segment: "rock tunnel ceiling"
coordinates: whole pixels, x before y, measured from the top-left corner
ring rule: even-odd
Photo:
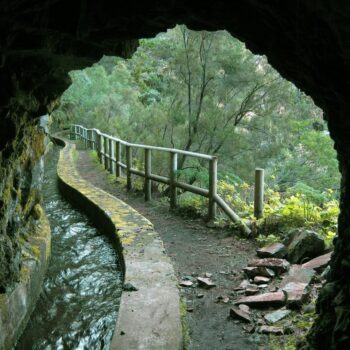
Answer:
[[[69,84],[68,71],[90,65],[104,54],[129,56],[137,49],[137,38],[151,37],[182,22],[194,30],[214,30],[225,29],[246,43],[247,47],[254,52],[267,55],[270,63],[283,75],[312,97],[318,105],[324,109],[338,154],[342,176],[341,216],[339,222],[339,236],[333,261],[333,274],[320,299],[319,306],[320,317],[312,331],[319,336],[309,338],[315,347],[326,348],[349,345],[350,313],[350,294],[348,288],[350,272],[350,175],[349,155],[350,151],[349,93],[350,75],[350,5],[347,1],[318,0],[302,1],[264,1],[258,0],[205,2],[180,0],[154,1],[127,1],[120,5],[114,1],[102,0],[98,1],[86,0],[77,1],[59,0],[36,1],[18,0],[14,1],[1,1],[0,19],[1,41],[0,84],[1,88],[0,101],[1,125],[0,131],[1,169],[2,181],[1,192],[12,186],[17,191],[20,187],[18,177],[31,178],[30,168],[37,157],[27,150],[35,146],[32,141],[35,131],[31,124],[33,119],[54,107],[55,101]],[[12,242],[13,261],[18,262],[18,247],[7,231],[8,227],[20,226],[17,221],[28,220],[28,213],[17,220],[10,202],[16,200],[14,194],[8,203],[1,201],[1,224],[0,241],[3,247]],[[8,270],[8,283],[12,283],[18,270],[14,268]],[[30,213],[26,200],[21,198],[23,209]],[[330,303],[331,299],[336,299],[337,304]],[[28,185],[27,192],[32,188]]]

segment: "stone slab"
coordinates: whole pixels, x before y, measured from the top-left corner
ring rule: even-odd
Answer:
[[[333,252],[329,252],[329,253],[319,256],[303,264],[302,265],[303,268],[307,268],[316,270],[317,272],[326,266],[327,266],[330,261],[332,253]]]
[[[257,254],[259,258],[284,258],[287,254],[287,250],[285,245],[281,243],[275,243],[268,245],[257,250]]]
[[[281,291],[277,291],[279,292],[266,293],[257,295],[241,297],[240,299],[235,302],[235,304],[245,304],[252,307],[266,307],[264,306],[271,307],[280,306],[284,305],[286,301],[286,297],[284,293]]]
[[[266,314],[264,317],[266,321],[272,324],[275,323],[289,315],[291,312],[290,310],[286,309],[282,309]]]
[[[260,259],[255,259],[249,262],[248,266],[251,267],[265,267],[271,269],[276,273],[279,274],[288,271],[290,264],[287,260],[283,259],[273,258],[264,258]]]
[[[280,288],[282,288],[287,284],[292,282],[297,283],[302,283],[308,285],[309,285],[315,274],[315,272],[313,269],[305,268],[301,265],[296,264],[292,264],[287,274],[285,275],[280,284]]]

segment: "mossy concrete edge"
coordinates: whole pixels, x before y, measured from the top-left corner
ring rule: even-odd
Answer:
[[[131,207],[124,202],[88,182],[81,177],[75,165],[74,158],[75,146],[61,136],[55,135],[55,139],[64,147],[60,153],[57,169],[60,187],[69,200],[86,212],[99,228],[103,232],[111,236],[120,256],[124,273],[124,283],[132,285],[136,290],[122,292],[117,322],[110,349],[117,350],[133,349],[156,350],[176,350],[183,349],[183,339],[181,322],[179,290],[173,267],[169,258],[165,253],[162,241],[158,233],[154,231],[152,223]]]
[[[51,253],[51,234],[50,225],[45,213],[42,212],[40,217],[36,222],[35,228],[33,234],[28,237],[28,242],[32,249],[34,255],[25,257],[23,260],[20,273],[20,280],[14,289],[9,293],[0,294],[0,349],[8,350],[12,349],[24,330],[32,312],[35,308],[36,302],[42,290],[43,282]]]

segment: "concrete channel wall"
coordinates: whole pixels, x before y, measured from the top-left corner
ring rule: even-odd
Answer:
[[[96,224],[101,231],[112,236],[115,245],[121,259],[124,272],[124,290],[122,294],[116,327],[110,348],[114,350],[165,350],[176,350],[183,349],[183,340],[180,313],[180,297],[174,270],[169,258],[165,253],[162,241],[158,233],[154,231],[153,226],[148,220],[124,202],[96,187],[80,177],[74,162],[75,145],[61,137],[55,136],[56,140],[65,147],[61,150],[57,169],[61,189],[68,199],[85,211]]]
[[[11,292],[0,294],[0,349],[11,350],[23,331],[34,308],[41,291],[51,252],[51,234],[49,222],[43,211],[36,222],[32,233],[28,235],[27,250],[27,254],[23,259],[20,274],[20,281]]]

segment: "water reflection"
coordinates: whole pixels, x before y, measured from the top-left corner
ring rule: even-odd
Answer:
[[[57,187],[56,165],[58,157],[58,149],[54,149],[47,158],[45,164],[45,176],[43,190],[45,209],[49,218],[52,231],[52,257],[44,283],[43,291],[24,333],[16,347],[17,350],[86,349],[108,349],[115,325],[121,292],[122,276],[117,260],[117,256],[107,237],[96,230],[91,224],[85,215],[74,209],[59,195]]]

